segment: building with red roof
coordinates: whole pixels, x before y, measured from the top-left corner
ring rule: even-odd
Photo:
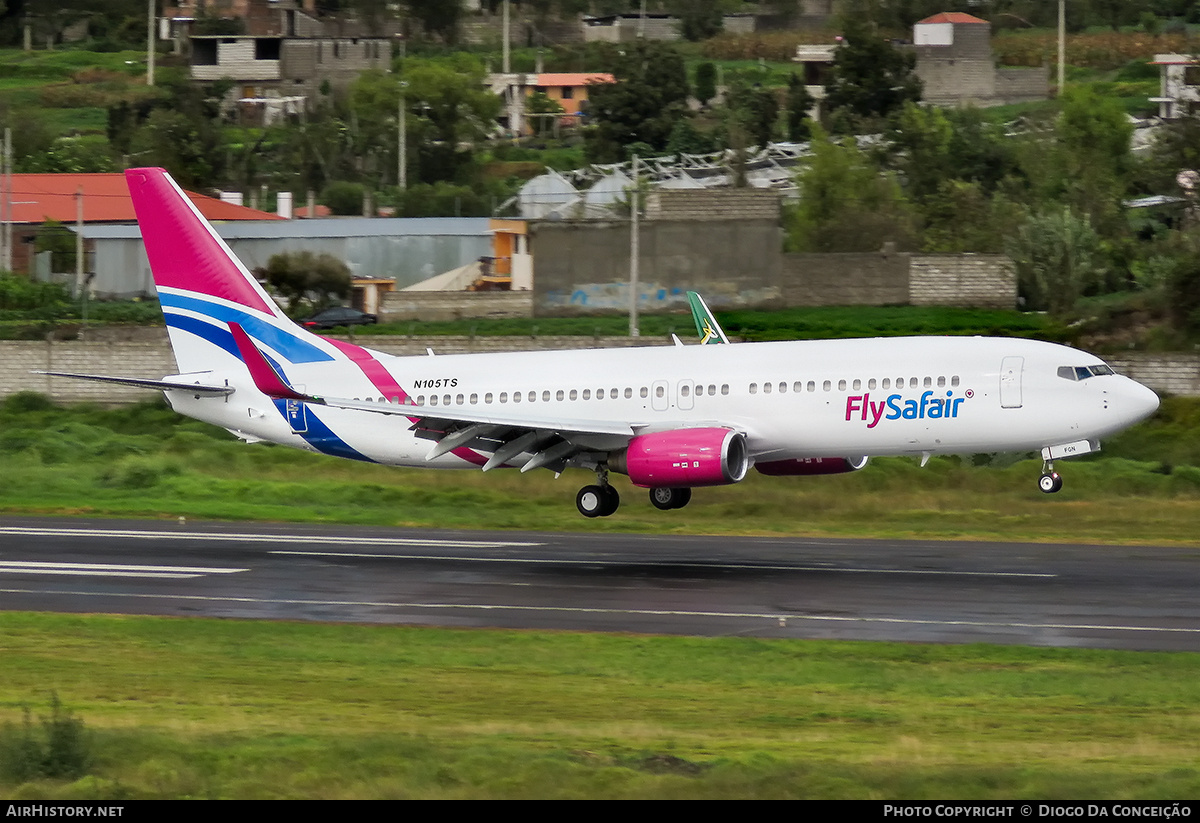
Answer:
[[[135,223],[136,217],[123,173],[94,174],[13,174],[11,192],[6,199],[0,189],[0,221],[5,217],[4,200],[9,204],[13,233],[12,269],[18,272],[28,272],[37,235],[47,221],[56,221],[71,227],[80,221],[87,225]],[[278,215],[234,204],[193,192],[185,192],[201,213],[210,221],[282,220]]]
[[[956,106],[966,105],[985,106],[1044,99],[1048,96],[1049,82],[1048,67],[996,67],[990,43],[991,26],[987,21],[962,12],[943,12],[923,19],[913,26],[913,44],[916,54],[915,74],[922,80],[924,101],[935,105]]]

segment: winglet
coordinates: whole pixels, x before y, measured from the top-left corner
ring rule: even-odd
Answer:
[[[296,392],[279,374],[254,343],[238,322],[228,322],[229,328],[241,357],[248,369],[255,385],[261,392],[274,399],[285,399],[313,402],[316,398]]]
[[[687,295],[693,316],[702,345],[711,344],[728,344],[730,341],[702,298],[698,293],[689,291]]]

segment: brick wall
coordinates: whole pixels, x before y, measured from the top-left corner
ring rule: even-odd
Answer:
[[[911,255],[902,253],[818,254],[785,253],[782,262],[782,291],[784,303],[789,306],[875,305],[903,305],[909,303],[909,272]]]
[[[706,190],[662,189],[652,191],[646,196],[645,215],[648,220],[704,220],[763,219],[778,220],[780,216],[780,197],[778,192],[743,188]]]
[[[1124,355],[1105,358],[1117,371],[1148,386],[1157,392],[1181,396],[1200,396],[1200,355],[1188,353],[1132,353]]]
[[[1001,67],[996,69],[996,98],[1005,103],[1010,103],[1046,99],[1049,94],[1049,66],[1039,67]]]
[[[434,291],[395,291],[383,294],[380,310],[380,319],[384,322],[407,320],[450,320],[474,318],[512,317],[531,317],[533,312],[533,291],[448,292]]]
[[[1015,308],[1017,296],[1016,274],[1009,259],[1003,255],[950,255],[912,256],[909,273],[909,303],[916,306],[964,306],[1005,309]]]

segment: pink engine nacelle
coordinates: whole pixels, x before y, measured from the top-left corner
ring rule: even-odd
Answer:
[[[758,472],[768,476],[788,476],[827,475],[857,471],[867,464],[867,457],[852,459],[836,457],[794,459],[756,463],[755,467]]]
[[[744,435],[726,428],[694,428],[640,435],[632,439],[626,450],[610,453],[609,469],[628,475],[635,485],[646,488],[685,488],[731,484],[743,480],[749,468],[748,452]]]

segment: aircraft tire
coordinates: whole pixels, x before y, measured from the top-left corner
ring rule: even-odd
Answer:
[[[649,495],[652,505],[661,510],[669,510],[681,508],[690,501],[691,493],[690,488],[671,488],[660,487],[650,489]]]
[[[1039,480],[1039,489],[1044,493],[1050,494],[1055,493],[1061,490],[1063,483],[1061,476],[1056,472],[1052,472],[1041,476]]]
[[[616,489],[609,485],[600,487],[603,495],[603,504],[599,515],[606,517],[615,513],[620,505],[620,496]]]
[[[580,489],[577,495],[576,503],[579,511],[584,517],[593,518],[605,515],[607,496],[604,489],[597,485],[589,485]]]

